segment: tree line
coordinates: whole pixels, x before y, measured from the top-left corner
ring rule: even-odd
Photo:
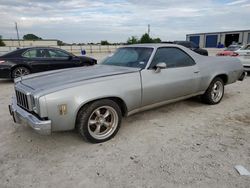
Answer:
[[[0,46],[5,46],[5,44],[2,40],[2,36],[0,34]]]
[[[143,34],[138,40],[138,37],[134,36],[129,37],[126,43],[124,44],[132,44],[147,43],[160,43],[161,41],[161,39],[159,38],[151,38],[149,34],[147,33]],[[103,41],[102,40],[100,44],[103,45],[111,45],[111,43],[110,43],[106,40]]]
[[[146,33],[142,35],[140,39],[139,39],[135,36],[131,36],[129,39],[128,37],[127,44],[132,44],[147,43],[160,43],[161,41],[161,39],[159,38],[151,38],[148,33]]]
[[[133,36],[129,37],[126,43],[111,43],[106,40],[103,40],[99,43],[96,44],[107,45],[112,45],[127,44],[131,44],[148,43],[160,43],[161,41],[161,39],[159,38],[151,38],[149,34],[147,33],[145,33],[139,38],[135,36]],[[37,36],[34,34],[26,34],[23,36],[23,40],[43,40],[42,38]],[[58,40],[58,45],[61,46],[66,45],[70,45],[62,41]],[[5,45],[2,39],[2,37],[0,34],[0,46],[5,46]],[[79,44],[73,43],[75,45],[85,45],[85,43],[77,43]],[[87,44],[92,44],[94,45],[96,43],[89,43]]]

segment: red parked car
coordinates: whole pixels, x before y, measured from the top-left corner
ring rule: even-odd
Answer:
[[[239,45],[230,45],[230,46],[223,51],[222,51],[218,53],[217,52],[217,56],[238,56],[238,53],[234,52],[237,50],[241,48],[241,46]]]

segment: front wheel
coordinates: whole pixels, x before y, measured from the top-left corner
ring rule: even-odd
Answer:
[[[110,139],[115,136],[118,131],[120,127],[122,116],[121,110],[119,106],[114,101],[107,99],[103,99],[105,100],[99,100],[85,106],[79,111],[76,122],[76,127],[81,135],[87,139],[89,141],[93,143],[97,143],[104,142]]]
[[[224,93],[224,83],[222,79],[218,77],[216,78],[212,81],[210,85],[206,91],[201,97],[203,102],[208,103],[206,104],[210,104],[212,105],[217,104],[222,100]]]

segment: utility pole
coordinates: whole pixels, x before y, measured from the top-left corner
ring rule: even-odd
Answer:
[[[19,34],[18,29],[17,22],[15,22],[15,27],[17,35],[18,43],[20,48],[20,46]]]
[[[148,24],[148,35],[150,35],[150,24]]]

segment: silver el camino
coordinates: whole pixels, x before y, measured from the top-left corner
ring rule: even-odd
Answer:
[[[120,127],[122,118],[138,112],[195,96],[200,96],[202,101],[208,104],[216,104],[220,102],[223,97],[224,91],[224,85],[230,84],[244,79],[245,75],[242,64],[235,58],[202,56],[182,46],[170,44],[143,44],[141,45],[133,45],[119,48],[112,56],[105,59],[101,64],[88,67],[59,70],[35,74],[16,79],[15,82],[15,95],[12,99],[12,103],[9,107],[10,113],[16,123],[25,124],[30,126],[39,133],[44,134],[49,134],[54,131],[61,131],[77,129],[81,135],[89,141],[94,143],[103,142],[113,137],[118,131]]]

